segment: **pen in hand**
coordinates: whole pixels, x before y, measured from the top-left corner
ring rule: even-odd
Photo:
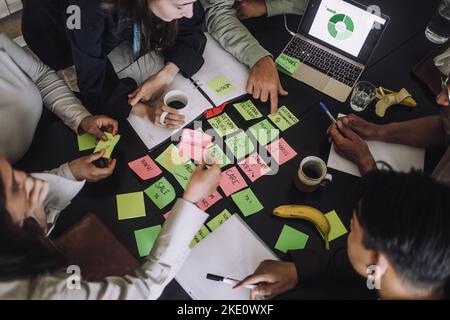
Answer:
[[[207,279],[211,280],[225,283],[234,286],[241,282],[239,281],[234,279],[221,276],[213,274],[208,273],[206,277]],[[249,289],[254,289],[258,286],[254,285],[246,285],[245,287]]]
[[[322,109],[327,115],[331,120],[334,124],[335,123],[337,122],[335,118],[332,115],[326,105],[322,102],[320,102],[320,105]]]

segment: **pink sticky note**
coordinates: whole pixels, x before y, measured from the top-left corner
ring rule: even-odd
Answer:
[[[166,220],[170,217],[171,213],[170,211],[164,214],[163,215],[164,219]]]
[[[181,142],[178,146],[179,150],[179,155],[182,157],[187,157],[197,162],[202,163],[203,161],[203,156],[206,149],[205,149],[200,145],[195,145],[185,144]]]
[[[239,162],[239,166],[243,172],[247,175],[249,179],[253,182],[260,178],[262,176],[266,174],[271,171],[271,169],[258,153],[256,153]]]
[[[212,141],[213,141],[213,137],[200,131],[198,131],[190,129],[184,129],[181,136],[181,142],[184,144],[196,145],[200,145],[204,148],[207,148]]]
[[[281,139],[277,140],[270,144],[266,146],[267,149],[278,164],[281,165],[285,163],[293,158],[297,155],[296,151],[290,147],[288,143],[283,139],[285,138],[279,138]]]
[[[242,176],[236,167],[233,167],[223,172],[222,171],[222,176],[220,184],[220,186],[226,195],[227,197],[235,192],[247,187],[247,184]]]
[[[205,211],[212,206],[217,202],[222,199],[222,196],[216,190],[214,193],[208,196],[200,201],[196,203],[197,207],[204,211]]]
[[[155,177],[162,173],[161,169],[160,169],[154,161],[147,155],[143,157],[131,162],[128,164],[131,169],[143,180],[147,180]]]

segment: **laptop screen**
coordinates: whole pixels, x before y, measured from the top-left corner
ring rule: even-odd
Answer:
[[[344,0],[311,0],[302,22],[302,33],[312,39],[320,43],[361,63],[367,63],[389,20],[387,16],[375,12],[362,5],[352,1]]]

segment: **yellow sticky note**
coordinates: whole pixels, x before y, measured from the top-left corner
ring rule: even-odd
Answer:
[[[94,153],[98,152],[104,149],[106,149],[105,153],[102,157],[107,159],[111,158],[111,155],[121,136],[120,135],[116,135],[114,136],[108,132],[104,132],[107,138],[107,141],[100,140],[97,145],[94,151]]]

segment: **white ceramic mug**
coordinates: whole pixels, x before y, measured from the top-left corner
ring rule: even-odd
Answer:
[[[327,173],[328,168],[323,160],[314,156],[310,156],[303,159],[298,170],[295,181],[296,186],[299,191],[306,193],[311,193],[315,191],[319,186],[326,187],[332,180],[332,176]]]

